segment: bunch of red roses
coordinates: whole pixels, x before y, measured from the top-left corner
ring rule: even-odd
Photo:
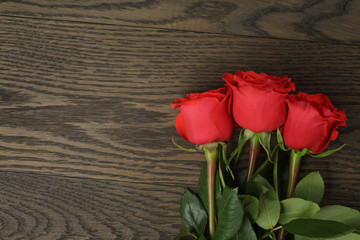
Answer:
[[[288,76],[276,77],[261,73],[239,71],[234,75],[226,73],[222,76],[226,87],[201,93],[186,94],[186,98],[179,98],[170,104],[175,109],[180,108],[175,125],[178,133],[186,140],[199,146],[197,150],[204,150],[207,161],[206,169],[200,174],[199,185],[199,197],[187,190],[183,196],[181,204],[181,217],[186,227],[177,239],[187,235],[202,239],[233,239],[276,239],[275,231],[279,230],[278,239],[284,239],[285,230],[296,235],[298,239],[336,237],[356,230],[341,222],[327,222],[323,219],[313,218],[319,210],[318,204],[322,198],[323,186],[312,187],[305,184],[314,180],[321,182],[321,176],[317,173],[310,174],[296,185],[301,157],[307,154],[317,157],[327,156],[343,147],[322,153],[332,140],[336,139],[338,135],[336,129],[340,126],[345,126],[346,117],[343,110],[338,111],[326,96],[320,93],[311,95],[306,93],[287,94],[296,87]],[[291,151],[289,165],[289,170],[286,199],[279,201],[278,162],[279,151]],[[236,184],[234,173],[241,150],[247,141],[250,141],[249,162],[244,185]],[[229,155],[225,142],[231,139],[235,125],[243,128],[239,135],[238,146]],[[338,229],[333,235],[317,234],[310,230],[304,234],[300,231],[310,226],[326,226],[321,233],[333,229]],[[261,146],[267,152],[267,158],[255,173],[256,159]],[[273,166],[272,176],[273,184],[261,176],[263,169]],[[273,149],[270,145],[271,133],[276,130],[278,143]],[[353,216],[360,220],[360,214],[351,208]],[[301,191],[308,191],[308,195],[301,198]],[[226,174],[232,177],[226,181]],[[300,206],[302,211],[295,210]],[[305,223],[300,221],[306,217]]]
[[[186,98],[175,99],[175,102],[171,103],[174,109],[181,108],[176,120],[176,128],[179,134],[186,140],[198,145],[218,141],[227,141],[231,138],[235,124],[256,133],[274,131],[280,126],[285,145],[296,150],[307,148],[316,153],[320,153],[326,148],[330,141],[336,139],[338,134],[336,130],[339,126],[345,126],[346,117],[343,110],[339,111],[334,107],[326,96],[322,94],[314,94],[300,93],[296,95],[287,95],[291,90],[295,90],[295,86],[287,76],[279,77],[270,76],[264,73],[258,74],[251,71],[247,72],[239,71],[234,75],[226,73],[222,76],[226,83],[226,87],[201,93],[186,94]]]

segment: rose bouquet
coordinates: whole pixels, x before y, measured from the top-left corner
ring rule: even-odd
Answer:
[[[184,149],[173,140],[175,145],[184,150],[192,152],[205,151],[206,162],[200,174],[197,194],[187,188],[182,197],[180,207],[180,214],[185,227],[175,239],[181,239],[186,236],[194,239],[227,240],[238,240],[283,239],[294,236],[296,240],[321,239],[346,240],[360,239],[360,211],[343,206],[334,205],[319,207],[324,191],[324,182],[319,172],[312,172],[299,181],[297,180],[301,159],[307,155],[314,157],[325,157],[341,149],[344,145],[336,149],[325,151],[330,142],[338,137],[337,127],[346,126],[346,117],[344,111],[338,111],[324,94],[309,94],[301,92],[295,95],[288,92],[295,90],[295,85],[288,76],[276,77],[261,73],[239,71],[234,75],[226,73],[222,76],[226,87],[201,93],[186,94],[185,98],[179,98],[170,104],[175,109],[180,109],[175,122],[176,129],[182,138],[196,145],[196,149]],[[249,143],[249,160],[247,169],[240,169],[239,161],[243,147]],[[230,149],[225,142],[231,138],[236,127],[240,127],[237,145]],[[257,158],[262,150],[264,159],[261,163]],[[271,136],[277,136],[272,141]]]

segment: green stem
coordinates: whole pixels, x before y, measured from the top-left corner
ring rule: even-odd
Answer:
[[[259,138],[258,134],[255,134],[250,140],[251,144],[250,147],[249,158],[249,162],[247,176],[247,182],[249,182],[253,175],[254,170],[256,165],[256,161],[260,149]]]
[[[276,195],[278,195],[278,164],[277,160],[274,164],[273,173],[273,182],[275,190]]]
[[[272,229],[268,232],[259,238],[258,239],[258,240],[262,240],[267,238],[267,237],[271,238],[276,239],[276,237],[274,233],[276,231],[280,229],[283,230],[281,225],[277,227]]]
[[[215,148],[207,149],[205,147],[205,155],[207,162],[207,186],[208,190],[209,218],[209,230],[210,240],[214,240],[215,232],[215,176],[217,164],[218,156],[218,147],[216,146]]]
[[[293,195],[296,184],[297,178],[299,171],[301,159],[304,153],[296,151],[292,149],[291,152],[290,156],[289,171],[289,178],[288,182],[287,193],[286,198],[291,198]],[[279,231],[278,238],[279,240],[283,240],[285,237],[286,233],[284,229],[282,229]]]
[[[294,150],[291,150],[290,160],[289,169],[289,178],[287,192],[287,198],[291,198],[293,195],[299,171],[300,166],[301,158],[302,155],[298,153]]]
[[[283,228],[282,227],[281,225],[273,229],[273,231],[276,231]]]
[[[279,147],[278,145],[273,149],[274,157],[271,153],[272,160],[274,164],[273,173],[273,183],[275,190],[277,196],[278,194],[278,159],[279,151]]]
[[[278,238],[279,240],[283,240],[285,237],[286,233],[284,229],[280,229],[280,230],[278,234]]]

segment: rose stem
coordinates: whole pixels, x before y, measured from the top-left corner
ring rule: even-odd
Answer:
[[[289,176],[287,192],[286,198],[291,198],[293,195],[300,166],[301,158],[302,155],[294,150],[291,150],[290,158],[289,171]],[[279,240],[283,240],[285,236],[286,233],[283,228],[279,232],[278,238]]]
[[[254,134],[254,135],[250,140],[251,146],[250,144],[249,161],[247,176],[247,182],[249,182],[253,175],[256,163],[256,160],[260,149],[259,138],[258,134]]]
[[[208,201],[209,207],[208,205],[209,213],[209,231],[210,239],[212,240],[214,239],[215,231],[215,176],[217,164],[218,152],[218,147],[211,149],[205,149],[205,155],[207,162],[207,181],[208,197]]]
[[[292,150],[291,153],[290,157],[289,174],[289,178],[287,192],[287,198],[291,198],[294,192],[295,187],[299,170],[301,158],[301,155],[295,152],[295,150]]]

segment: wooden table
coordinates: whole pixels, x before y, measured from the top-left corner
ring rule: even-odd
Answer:
[[[191,0],[181,1],[112,1],[8,0],[0,3],[0,239],[172,239],[182,228],[179,212],[179,201],[186,186],[196,190],[197,178],[204,160],[202,155],[183,152],[174,147],[171,141],[173,135],[180,144],[191,147],[177,135],[174,125],[175,113],[168,104],[176,97],[182,97],[185,93],[206,91],[223,85],[221,77],[224,72],[234,73],[239,69],[256,71],[276,75],[289,75],[296,84],[297,91],[312,93],[321,92],[329,96],[336,107],[346,111],[348,128],[341,128],[339,137],[331,148],[347,142],[348,147],[332,156],[320,159],[307,158],[303,160],[302,174],[315,170],[320,171],[326,182],[325,204],[341,204],[360,209],[360,163],[359,159],[360,89],[360,1],[282,1],[278,0],[208,1]]]

